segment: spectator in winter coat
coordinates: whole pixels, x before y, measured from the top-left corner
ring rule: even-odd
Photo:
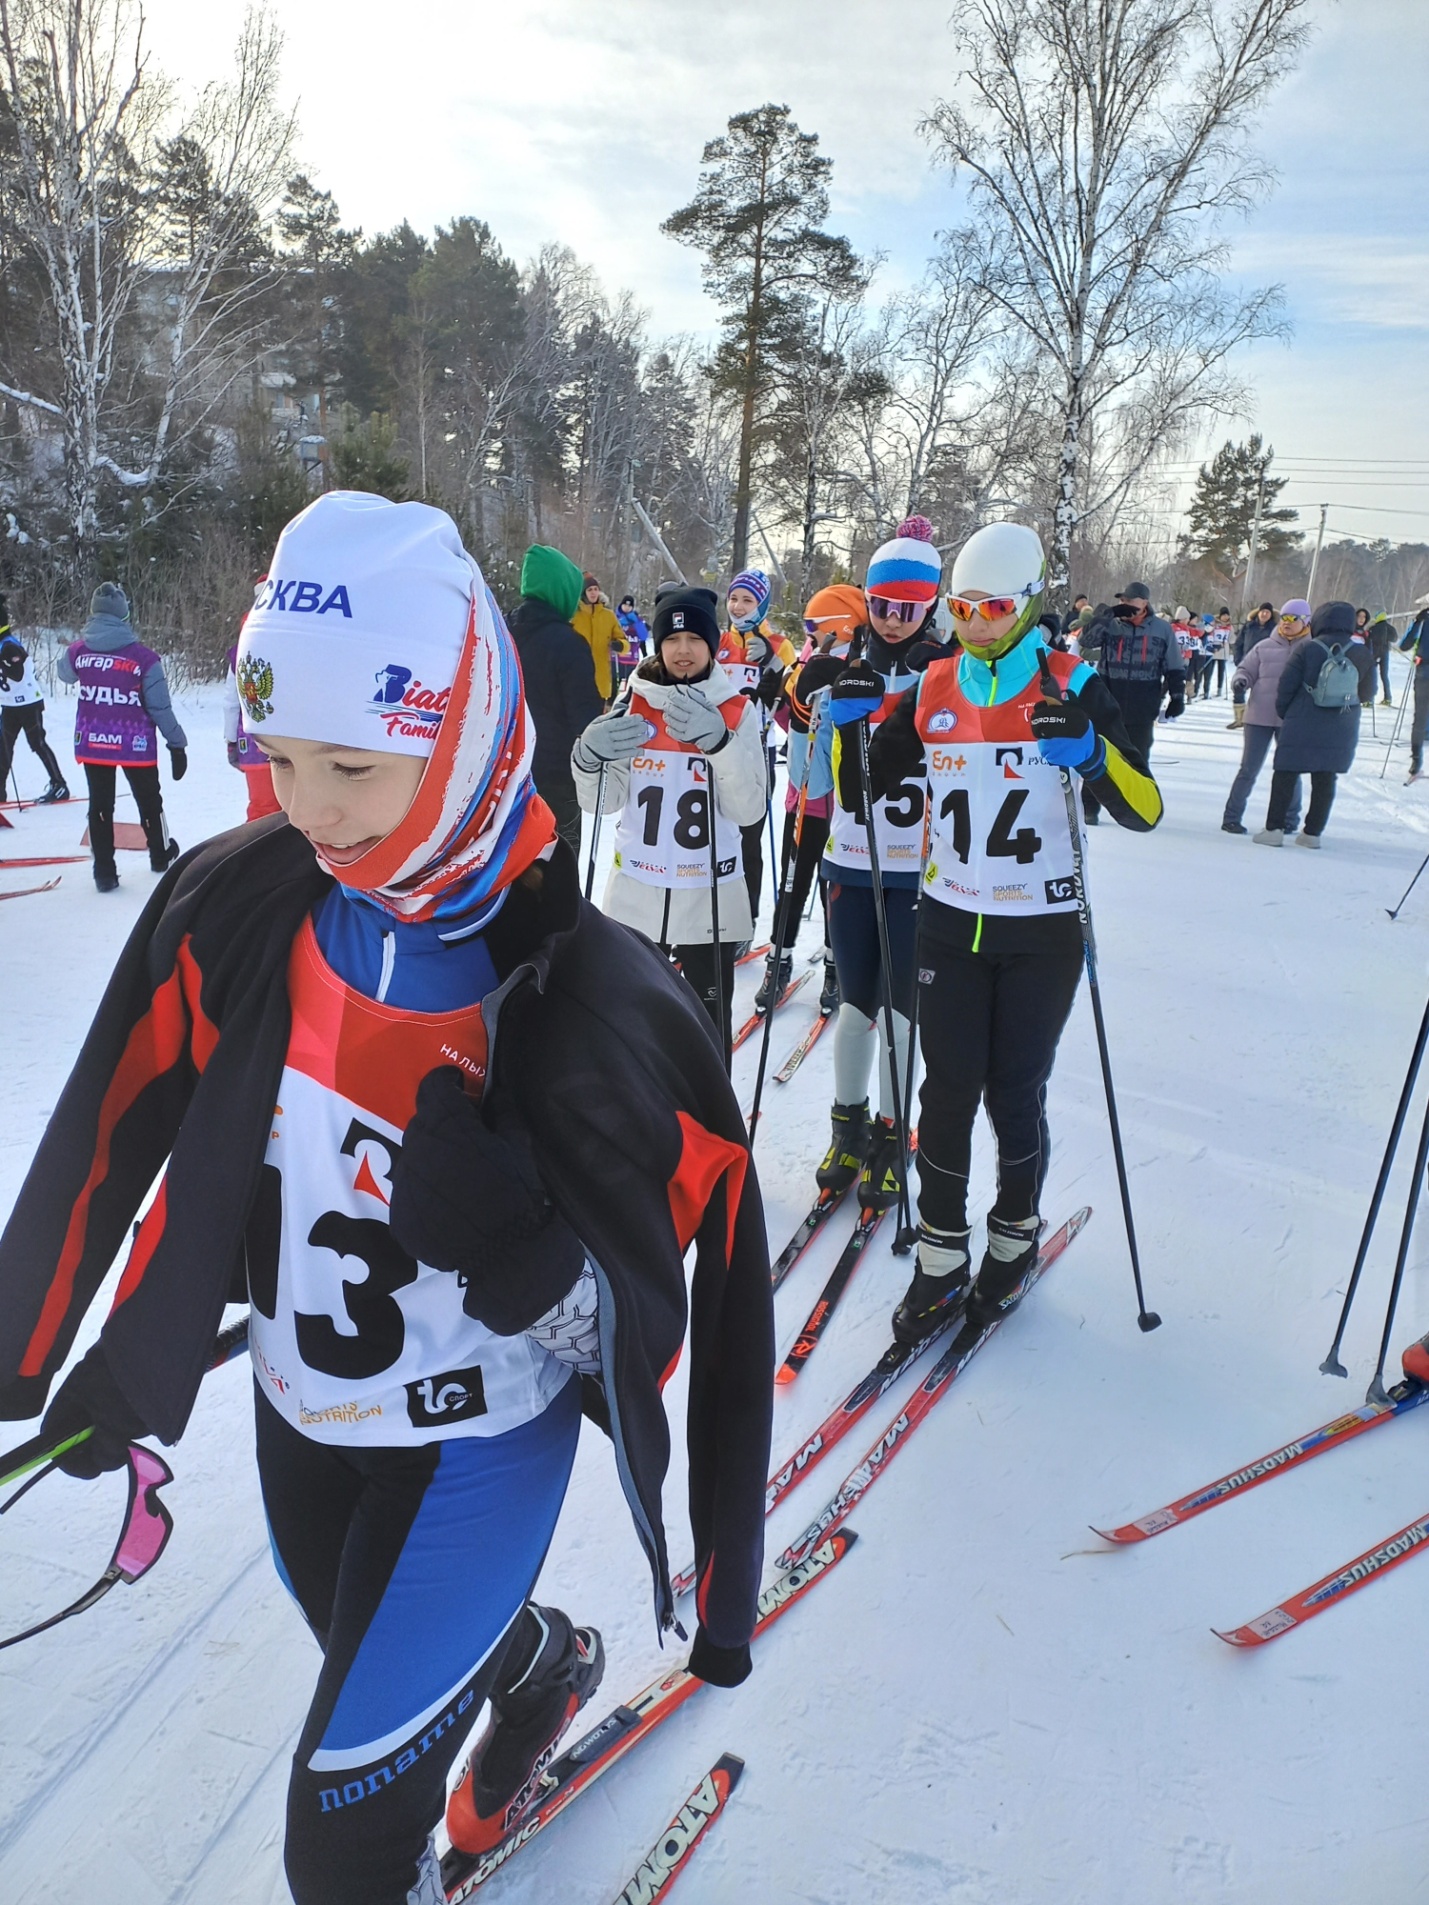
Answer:
[[[1251,617],[1241,625],[1235,639],[1233,657],[1238,667],[1252,647],[1273,632],[1276,620],[1276,613],[1271,602],[1262,603]],[[1229,616],[1229,610],[1222,610],[1223,615]]]
[[[39,759],[49,778],[45,791],[39,797],[39,804],[68,800],[70,795],[57,759],[47,740],[43,723],[44,701],[29,653],[12,630],[6,600],[0,595],[0,799],[4,798],[17,737],[24,732],[32,753]]]
[[[1311,797],[1303,828],[1295,837],[1299,845],[1318,847],[1335,796],[1337,776],[1349,770],[1357,747],[1361,704],[1373,697],[1373,662],[1368,644],[1355,637],[1354,610],[1347,602],[1332,602],[1321,605],[1312,616],[1310,638],[1296,646],[1283,667],[1276,692],[1276,710],[1282,722],[1277,744],[1266,828],[1253,837],[1260,844],[1282,846],[1297,777],[1308,772],[1311,780]],[[1318,706],[1312,693],[1335,648],[1358,674],[1358,701],[1342,707]]]
[[[532,771],[537,791],[554,812],[560,836],[579,854],[581,837],[581,811],[569,760],[577,735],[603,711],[590,649],[572,624],[583,589],[582,571],[557,549],[533,544],[524,555],[520,581],[522,596],[508,624],[522,667],[525,699],[535,724],[536,736]]]
[[[1429,723],[1429,639],[1429,595],[1420,598],[1416,606],[1417,614],[1398,643],[1400,651],[1412,656],[1414,665],[1413,682],[1414,708],[1411,731],[1411,765],[1406,784],[1411,784],[1422,777],[1425,734]]]
[[[1241,765],[1228,793],[1221,830],[1234,834],[1245,834],[1244,809],[1282,720],[1276,708],[1276,693],[1285,667],[1296,645],[1308,637],[1311,613],[1308,601],[1294,598],[1283,605],[1275,633],[1253,647],[1232,676],[1232,690],[1243,718],[1243,751]],[[1293,832],[1298,828],[1300,811],[1299,784],[1297,779],[1285,820],[1285,830]]]
[[[1381,705],[1387,707],[1393,705],[1389,675],[1389,652],[1395,633],[1394,626],[1382,611],[1370,618],[1366,629],[1362,631],[1369,646],[1380,681],[1382,693]]]
[[[1166,713],[1174,720],[1184,712],[1186,663],[1170,623],[1151,612],[1149,590],[1143,582],[1133,582],[1122,592],[1115,609],[1100,611],[1082,641],[1083,658],[1092,660],[1121,711],[1131,745],[1144,762],[1150,757],[1157,714],[1164,696],[1170,695]],[[1089,824],[1097,823],[1097,800],[1087,783],[1083,785],[1084,812]]]
[[[603,598],[598,578],[586,571],[580,597],[571,617],[572,624],[590,649],[594,666],[596,686],[604,703],[608,703],[612,695],[612,657],[623,649],[625,639],[620,623]]]
[[[154,651],[138,641],[131,623],[128,599],[118,584],[105,582],[92,595],[90,617],[79,638],[58,661],[60,679],[78,685],[74,752],[85,772],[89,793],[89,828],[96,888],[103,893],[117,888],[113,818],[117,767],[122,768],[136,801],[153,871],[162,872],[179,856],[180,848],[167,833],[157,762],[157,729],[171,752],[173,779],[182,779],[187,767],[187,738],[173,710],[163,663]]]

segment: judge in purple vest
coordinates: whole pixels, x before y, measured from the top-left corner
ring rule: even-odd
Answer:
[[[134,636],[127,596],[117,584],[106,581],[92,595],[89,621],[58,663],[60,679],[78,686],[74,754],[84,771],[89,791],[89,828],[96,887],[103,893],[117,888],[113,823],[117,768],[121,768],[135,797],[153,871],[162,872],[178,857],[179,845],[169,837],[163,809],[157,758],[160,733],[170,752],[174,780],[180,780],[187,768],[186,735],[173,710],[162,659]]]

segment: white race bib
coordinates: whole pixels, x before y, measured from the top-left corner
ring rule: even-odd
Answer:
[[[997,915],[1030,915],[1075,910],[1074,858],[1061,771],[1044,760],[1034,743],[949,740],[925,745],[932,809],[930,850],[923,888],[930,896],[964,910]],[[1082,823],[1078,804],[1073,802],[1079,833]]]
[[[617,826],[614,868],[646,884],[673,890],[707,888],[711,878],[709,821],[713,768],[704,754],[651,746],[634,756],[629,769],[629,790]],[[742,878],[739,827],[719,810],[715,797],[715,835],[719,882],[726,883]]]

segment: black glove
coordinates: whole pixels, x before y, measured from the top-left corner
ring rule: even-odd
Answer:
[[[464,1288],[463,1309],[498,1335],[511,1336],[529,1327],[570,1292],[584,1266],[585,1250],[547,1195],[536,1171],[529,1134],[509,1115],[500,1131],[488,1124],[481,1106],[466,1094],[461,1070],[444,1066],[429,1073],[419,1086],[415,1115],[404,1134],[401,1154],[392,1175],[391,1229],[404,1250],[420,1262],[457,1275]]]
[[[1177,719],[1184,713],[1185,705],[1184,693],[1177,692],[1171,695],[1167,703],[1166,710],[1167,719]]]
[[[172,777],[175,782],[181,781],[186,773],[188,764],[186,749],[179,747],[170,747]]]
[[[1042,701],[1035,703],[1030,715],[1030,729],[1044,759],[1056,766],[1085,772],[1095,760],[1099,747],[1099,738],[1086,711],[1072,700]]]
[[[91,1479],[125,1464],[130,1443],[150,1433],[117,1386],[100,1345],[96,1344],[65,1378],[44,1415],[40,1433],[49,1447],[89,1427],[92,1435],[56,1459],[57,1467],[78,1479]]]

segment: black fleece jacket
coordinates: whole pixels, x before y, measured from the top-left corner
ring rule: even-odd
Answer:
[[[647,943],[581,900],[574,857],[559,843],[552,858],[511,895],[507,932],[525,915],[524,946],[508,948],[514,965],[483,1008],[489,1033],[488,1097],[505,1101],[528,1130],[544,1189],[589,1253],[599,1284],[603,1393],[587,1383],[587,1409],[612,1436],[622,1487],[652,1569],[660,1625],[675,1625],[660,1501],[670,1439],[661,1391],[690,1329],[689,1479],[700,1627],[692,1664],[728,1684],[746,1672],[761,1569],[772,1394],[773,1335],[768,1256],[759,1192],[741,1118],[711,1026],[667,961]],[[153,1180],[164,1183],[139,1232],[100,1344],[119,1389],[152,1433],[171,1443],[184,1431],[225,1304],[246,1295],[243,1244],[288,1043],[287,961],[294,934],[330,885],[304,838],[279,818],[236,829],[187,854],[160,883],[129,939],[0,1240],[0,1418],[34,1416]],[[693,1240],[697,1254],[688,1296],[683,1254]]]

